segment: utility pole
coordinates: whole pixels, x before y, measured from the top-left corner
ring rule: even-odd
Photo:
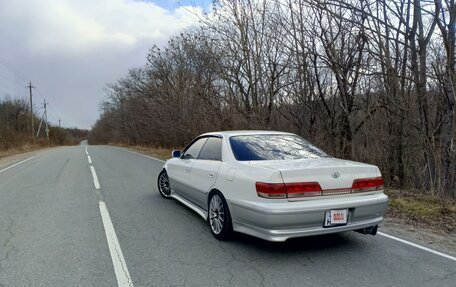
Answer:
[[[25,87],[29,89],[30,97],[30,109],[31,125],[31,129],[33,141],[35,142],[34,122],[33,109],[32,91],[32,89],[37,88],[33,86],[32,85],[31,81],[30,81],[28,86]]]
[[[38,138],[39,136],[39,135],[43,121],[44,116],[44,112],[43,111],[43,115],[42,115],[38,129],[38,130],[35,137]]]
[[[6,130],[9,131],[9,105],[4,106],[6,107]]]
[[[61,128],[61,119],[59,118],[58,122],[59,120],[59,128]]]
[[[45,128],[46,126],[45,133],[46,131],[47,143],[49,147],[49,130],[48,126],[47,111],[47,104],[48,104],[44,98],[44,107],[45,123]]]

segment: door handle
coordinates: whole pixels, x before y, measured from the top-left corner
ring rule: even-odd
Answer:
[[[186,172],[190,172],[190,168],[185,168]]]
[[[214,172],[210,172],[209,174],[209,178],[210,176],[211,178],[215,176],[215,173]]]

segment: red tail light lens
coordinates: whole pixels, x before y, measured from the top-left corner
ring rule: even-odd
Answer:
[[[258,182],[257,181],[256,186],[257,193],[259,197],[268,198],[286,198],[287,196],[285,186],[283,183],[268,183]]]
[[[382,177],[377,177],[373,178],[366,178],[354,180],[351,188],[342,188],[326,190],[323,190],[318,182],[279,183],[271,183],[257,182],[256,187],[257,193],[259,197],[268,198],[293,198],[308,197],[326,195],[348,194],[351,193],[375,191],[384,189],[384,181]]]
[[[375,178],[355,179],[352,185],[352,192],[364,192],[380,190],[384,189],[384,182],[383,177],[375,177]]]
[[[320,184],[317,182],[305,182],[301,183],[289,183],[285,184],[286,191],[289,198],[298,197],[314,196],[318,196],[322,194],[322,190]]]
[[[285,183],[287,184],[279,183],[269,183],[257,182],[256,187],[257,193],[259,197],[268,198],[292,198],[296,197],[317,196],[322,194],[322,190],[318,182],[291,183]]]

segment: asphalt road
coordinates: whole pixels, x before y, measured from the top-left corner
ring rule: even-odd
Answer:
[[[115,286],[119,285],[150,286],[437,286],[456,286],[456,261],[408,245],[382,236],[367,236],[352,232],[293,240],[283,243],[272,243],[239,234],[230,242],[219,242],[213,238],[206,223],[197,215],[176,201],[162,199],[156,189],[156,178],[163,162],[117,148],[104,146],[89,146],[90,165],[85,146],[52,149],[40,153],[35,157],[0,172],[0,286]],[[99,182],[94,182],[91,165]]]

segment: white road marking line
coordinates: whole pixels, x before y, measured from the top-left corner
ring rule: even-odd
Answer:
[[[5,171],[16,166],[28,161],[36,157],[37,156],[33,156],[31,157],[26,159],[12,165],[1,170],[0,169],[0,173]]]
[[[165,161],[149,156],[136,152],[128,150],[123,148],[117,147],[115,147],[115,148],[131,153],[145,157],[151,159],[162,162],[166,162]]]
[[[444,257],[451,260],[456,261],[456,257],[437,251],[420,245],[414,243],[397,237],[381,232],[377,232],[377,234],[403,243],[414,247],[431,253]]]
[[[92,161],[90,155],[87,155],[88,162],[91,164],[92,164]]]
[[[111,257],[113,263],[114,269],[119,287],[128,286],[133,286],[129,272],[121,249],[109,214],[108,210],[104,201],[99,202],[99,207],[106,236]]]
[[[95,189],[100,189],[100,184],[94,167],[92,166],[90,166],[90,168],[92,175]]]
[[[85,150],[86,155],[89,155],[87,146],[86,145]]]

